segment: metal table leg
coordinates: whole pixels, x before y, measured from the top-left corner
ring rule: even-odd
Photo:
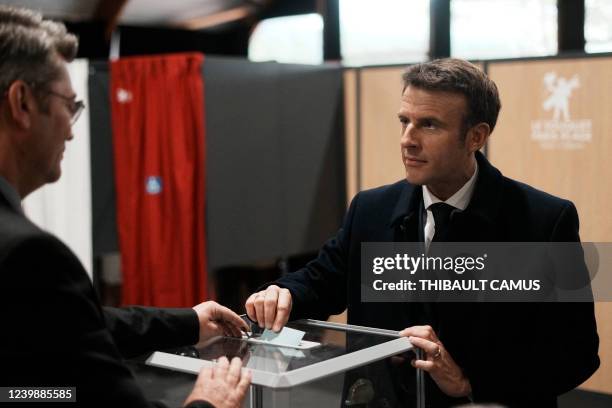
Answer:
[[[416,404],[417,408],[425,408],[425,384],[424,371],[421,369],[417,369],[416,374]],[[423,351],[419,349],[415,349],[417,359],[423,359]]]
[[[271,395],[271,403],[266,405],[272,408],[290,408],[290,395],[291,389],[287,388],[280,389],[272,390]]]
[[[249,388],[250,403],[249,407],[252,408],[263,408],[262,393],[263,391],[261,386],[257,385],[251,385]]]

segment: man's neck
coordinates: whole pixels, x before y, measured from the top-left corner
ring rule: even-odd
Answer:
[[[428,191],[441,201],[446,201],[464,186],[473,176],[476,170],[476,161],[474,157],[469,163],[469,164],[463,172],[458,172],[457,177],[444,184],[432,185],[427,185]]]
[[[4,178],[15,190],[18,194],[21,200],[22,200],[30,193],[36,189],[36,187],[32,185],[35,183],[28,182],[27,177],[24,176],[24,172],[21,171],[19,167],[19,161],[13,149],[3,149],[0,145],[0,176]]]
[[[23,210],[21,206],[21,199],[14,186],[9,183],[4,177],[0,176],[0,193],[3,197],[13,209],[19,213],[23,213]]]
[[[0,126],[0,174],[17,192],[21,200],[42,185],[42,183],[37,183],[35,177],[32,177],[32,171],[27,165],[30,161],[25,157],[23,147],[18,144],[19,136],[15,134],[4,126]]]

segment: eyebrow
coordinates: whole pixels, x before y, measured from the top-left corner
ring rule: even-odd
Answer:
[[[71,91],[64,94],[61,90],[59,91],[57,91],[51,88],[49,88],[49,90],[58,94],[60,94],[66,98],[73,99],[77,99],[78,95],[74,90]]]
[[[421,123],[423,121],[429,121],[438,124],[443,124],[444,122],[438,118],[436,117],[425,117],[420,119]]]
[[[444,124],[445,122],[438,118],[433,116],[425,116],[427,117],[418,118],[417,121],[419,123],[426,122],[424,121],[429,121],[438,124]],[[398,119],[408,119],[408,116],[404,115],[405,114],[398,113],[397,115]]]

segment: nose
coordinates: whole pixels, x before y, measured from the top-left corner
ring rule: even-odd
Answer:
[[[402,131],[402,135],[400,141],[401,146],[404,148],[411,148],[418,147],[419,144],[415,129],[412,123],[408,123]]]

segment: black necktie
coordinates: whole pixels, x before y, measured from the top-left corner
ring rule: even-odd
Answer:
[[[451,212],[457,208],[443,202],[439,202],[431,205],[429,208],[432,211],[435,223],[435,232],[431,242],[444,242],[448,240],[449,234],[449,227]]]
[[[441,202],[430,205],[428,210],[431,210],[434,218],[435,226],[435,232],[431,242],[448,242],[450,237],[450,230],[449,226],[450,222],[451,214],[456,208],[448,204]],[[439,337],[442,329],[439,319],[444,314],[441,310],[442,305],[436,302],[427,302],[423,304],[425,317],[429,323],[434,329]],[[430,248],[430,252],[437,253],[441,250],[443,255],[444,250],[432,244]]]

